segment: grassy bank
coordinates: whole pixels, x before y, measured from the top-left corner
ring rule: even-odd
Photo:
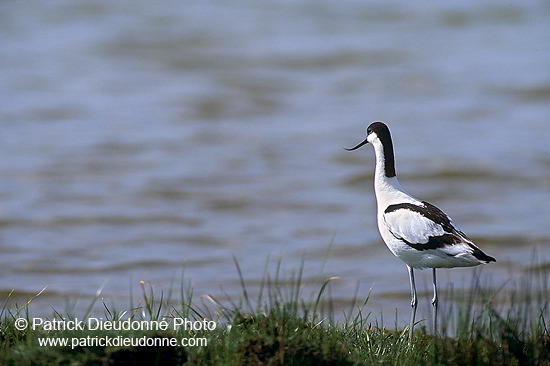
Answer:
[[[550,365],[550,337],[548,331],[548,272],[540,271],[529,273],[516,290],[504,295],[497,306],[493,304],[499,292],[483,289],[474,279],[470,290],[452,295],[462,299],[461,304],[450,307],[444,312],[442,336],[434,337],[419,324],[413,341],[409,342],[407,329],[389,330],[372,318],[368,310],[368,299],[357,302],[355,309],[340,322],[334,320],[329,297],[325,294],[331,279],[320,282],[315,293],[302,295],[301,270],[289,279],[280,280],[278,267],[272,280],[268,273],[261,283],[258,297],[249,298],[247,286],[241,274],[242,296],[238,303],[207,297],[194,300],[192,288],[183,288],[177,302],[157,288],[142,282],[142,293],[137,305],[119,313],[104,304],[103,325],[120,326],[119,330],[101,329],[90,311],[80,317],[58,313],[33,329],[31,312],[26,304],[19,309],[6,300],[0,314],[0,365],[179,365],[184,363],[191,365],[450,365]],[[66,326],[80,321],[83,329],[53,329],[57,319]],[[46,340],[67,339],[67,346],[46,346],[40,343]],[[136,340],[134,344],[101,344],[105,339]],[[174,326],[184,319],[195,326]],[[161,329],[142,329],[153,324]],[[21,322],[28,322],[26,329],[22,330]],[[211,321],[209,329],[205,320]],[[138,329],[130,329],[132,324]]]

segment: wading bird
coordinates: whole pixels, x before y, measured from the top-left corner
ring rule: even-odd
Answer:
[[[387,126],[381,122],[375,122],[368,126],[366,139],[354,147],[346,150],[350,151],[355,150],[368,143],[372,144],[375,150],[376,162],[374,180],[374,187],[377,204],[377,218],[379,231],[383,240],[393,254],[407,264],[411,289],[411,313],[409,329],[409,337],[412,339],[417,307],[417,299],[414,275],[414,269],[433,268],[433,330],[437,335],[437,310],[438,302],[436,278],[436,268],[468,267],[497,261],[493,257],[486,255],[457,227],[451,218],[438,208],[427,202],[418,200],[404,191],[396,177],[393,145],[390,132]]]

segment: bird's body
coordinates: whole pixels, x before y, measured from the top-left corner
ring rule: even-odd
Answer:
[[[374,122],[367,129],[367,139],[355,147],[347,150],[355,150],[367,143],[371,143],[375,148],[376,162],[374,181],[375,194],[377,202],[377,213],[378,227],[383,240],[393,254],[408,265],[411,284],[412,302],[413,310],[410,327],[411,337],[416,309],[416,294],[413,269],[433,268],[434,297],[431,301],[434,305],[434,328],[436,328],[437,292],[435,274],[435,268],[468,267],[495,261],[495,259],[482,252],[456,225],[449,216],[435,206],[415,198],[404,191],[397,179],[395,171],[395,162],[391,137],[388,127],[380,122]]]

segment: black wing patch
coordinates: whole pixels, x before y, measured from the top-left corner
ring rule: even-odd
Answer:
[[[427,218],[437,224],[441,225],[444,230],[449,233],[456,232],[467,237],[453,225],[449,217],[445,213],[435,206],[425,201],[422,201],[423,206],[421,206],[409,203],[403,203],[391,205],[386,208],[385,213],[387,214],[400,209],[406,209],[418,213],[423,216]]]
[[[459,237],[453,234],[444,234],[440,236],[435,236],[429,237],[428,243],[418,244],[411,243],[401,238],[406,244],[417,250],[423,251],[421,250],[435,249],[442,248],[449,245],[457,244],[463,242]]]

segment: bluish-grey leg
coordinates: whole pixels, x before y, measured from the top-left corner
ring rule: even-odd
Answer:
[[[437,269],[433,268],[433,290],[434,292],[433,297],[431,302],[433,306],[433,329],[434,335],[437,335],[437,325],[438,305],[437,287],[436,280],[436,270]]]
[[[409,326],[409,340],[412,340],[413,336],[413,330],[415,321],[417,305],[417,297],[414,276],[414,272],[412,267],[408,266],[407,265],[408,269],[411,289],[411,314]]]

